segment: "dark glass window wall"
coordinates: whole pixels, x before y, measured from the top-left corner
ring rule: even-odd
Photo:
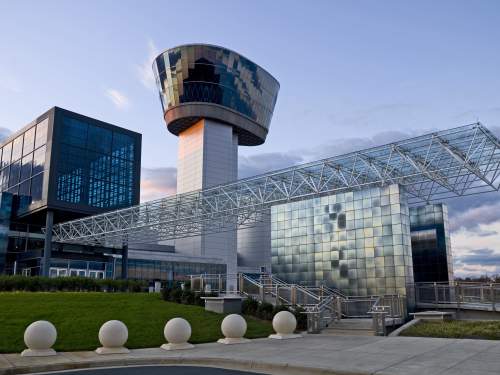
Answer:
[[[453,280],[453,268],[451,248],[448,226],[448,222],[447,207],[442,204],[434,204],[410,208],[411,238],[414,273],[415,282],[440,282]]]
[[[113,131],[69,117],[64,117],[61,134],[61,149],[57,175],[57,200],[70,203],[87,205],[92,207],[105,208],[123,207],[132,205],[134,196],[135,144],[134,138],[126,134]]]
[[[32,198],[22,201],[27,204],[41,201],[42,195],[43,180],[45,165],[48,118],[35,125],[30,128],[10,142],[4,145],[1,149],[0,190]]]

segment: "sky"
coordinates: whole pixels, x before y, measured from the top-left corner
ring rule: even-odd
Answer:
[[[228,47],[258,63],[277,78],[281,87],[267,140],[262,146],[239,148],[239,175],[243,177],[432,131],[480,121],[500,136],[500,2],[496,0],[456,1],[297,1],[287,0],[176,1],[124,0],[46,1],[0,0],[0,137],[14,131],[55,105],[143,133],[141,196],[143,201],[175,193],[177,139],[166,130],[151,68],[152,60],[163,50],[185,43],[209,43]],[[461,276],[500,273],[500,194],[490,194],[449,202],[456,273]]]

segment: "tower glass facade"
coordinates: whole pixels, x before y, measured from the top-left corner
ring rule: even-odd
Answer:
[[[250,118],[268,129],[270,124],[279,86],[278,82],[268,73],[257,65],[239,54],[230,50],[215,46],[198,44],[181,46],[170,49],[156,58],[153,67],[160,93],[161,104],[164,112],[170,108],[183,103],[204,102],[216,104],[229,108]]]

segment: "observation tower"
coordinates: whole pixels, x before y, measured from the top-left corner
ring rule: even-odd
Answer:
[[[164,117],[168,131],[179,137],[177,173],[177,194],[202,189],[237,180],[238,176],[238,146],[256,146],[264,143],[268,132],[279,89],[279,83],[271,74],[250,60],[235,52],[219,46],[200,44],[190,44],[171,48],[160,54],[153,62],[153,69],[158,89]],[[237,273],[237,235],[234,231],[177,240],[175,244],[176,252],[188,255],[222,257],[228,262],[227,274]]]

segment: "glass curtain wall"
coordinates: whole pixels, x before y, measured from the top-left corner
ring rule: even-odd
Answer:
[[[442,204],[432,204],[423,206],[410,208],[411,236],[414,272],[415,282],[440,282],[453,280],[453,264],[448,223],[448,213],[446,205]]]
[[[26,130],[12,141],[4,145],[0,150],[1,155],[0,176],[0,190],[14,194],[18,194],[21,198],[21,210],[31,203],[35,203],[41,201],[45,166],[48,118]]]
[[[61,132],[61,155],[59,161],[57,173],[57,188],[56,199],[63,202],[86,205],[99,208],[116,208],[129,206],[133,204],[134,190],[135,142],[134,138],[126,134],[111,130],[69,117],[64,117]]]

